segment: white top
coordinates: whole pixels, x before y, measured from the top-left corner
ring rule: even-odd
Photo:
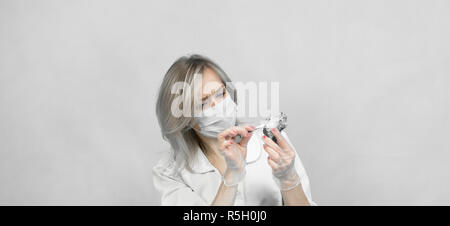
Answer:
[[[209,161],[202,151],[199,149],[195,164],[193,164],[193,172],[183,168],[178,174],[174,173],[174,162],[169,159],[169,152],[167,151],[155,167],[153,167],[153,180],[156,190],[161,193],[161,205],[179,205],[186,206],[209,205],[212,203],[218,191],[222,178],[219,172]],[[267,161],[268,155],[263,148],[263,142],[260,138],[264,135],[261,130],[255,131],[247,146],[247,156],[246,177],[238,184],[236,200],[234,205],[239,206],[249,205],[250,206],[275,206],[282,205],[282,198],[281,193],[272,176],[272,170]],[[308,200],[311,205],[317,205],[312,201],[309,180],[303,165],[296,151],[295,163],[295,167],[301,180],[302,187]],[[295,150],[295,149],[283,130],[281,133]]]

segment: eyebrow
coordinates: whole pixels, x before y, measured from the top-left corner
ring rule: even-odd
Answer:
[[[202,96],[202,101],[207,99],[208,98],[212,95],[216,93],[217,91],[221,89],[225,89],[225,85],[223,83],[218,89],[214,90],[212,90],[212,92],[210,94],[206,95],[203,97]]]

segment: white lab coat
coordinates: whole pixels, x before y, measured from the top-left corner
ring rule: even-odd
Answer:
[[[213,202],[221,182],[221,175],[217,169],[212,165],[202,151],[199,148],[196,163],[193,167],[193,172],[183,168],[177,175],[174,169],[174,162],[170,160],[168,150],[153,169],[153,180],[156,190],[161,193],[161,205],[179,205],[186,206],[209,205]],[[234,205],[239,206],[277,206],[282,205],[282,198],[281,193],[272,176],[272,170],[267,161],[268,155],[263,148],[263,143],[261,139],[263,135],[262,131],[258,130],[253,135],[248,144],[247,149],[247,162],[251,162],[246,167],[246,176],[239,184],[236,199]],[[312,200],[309,180],[300,158],[296,151],[295,167],[301,180],[302,187],[310,204],[316,205]],[[287,140],[294,147],[284,131],[280,132]]]

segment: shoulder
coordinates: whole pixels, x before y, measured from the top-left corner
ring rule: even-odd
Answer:
[[[172,148],[168,148],[159,153],[159,159],[157,163],[153,168],[153,171],[154,175],[164,176],[171,177],[177,177],[176,163],[173,157],[173,150]]]
[[[284,130],[283,130],[280,132],[281,134],[288,143],[292,146],[293,146],[293,145],[287,134],[288,133]]]

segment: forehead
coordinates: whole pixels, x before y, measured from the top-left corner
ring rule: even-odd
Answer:
[[[212,94],[210,93],[217,90],[221,87],[224,86],[224,85],[218,74],[213,70],[207,67],[203,70],[202,83],[202,93],[203,97],[205,95]]]

